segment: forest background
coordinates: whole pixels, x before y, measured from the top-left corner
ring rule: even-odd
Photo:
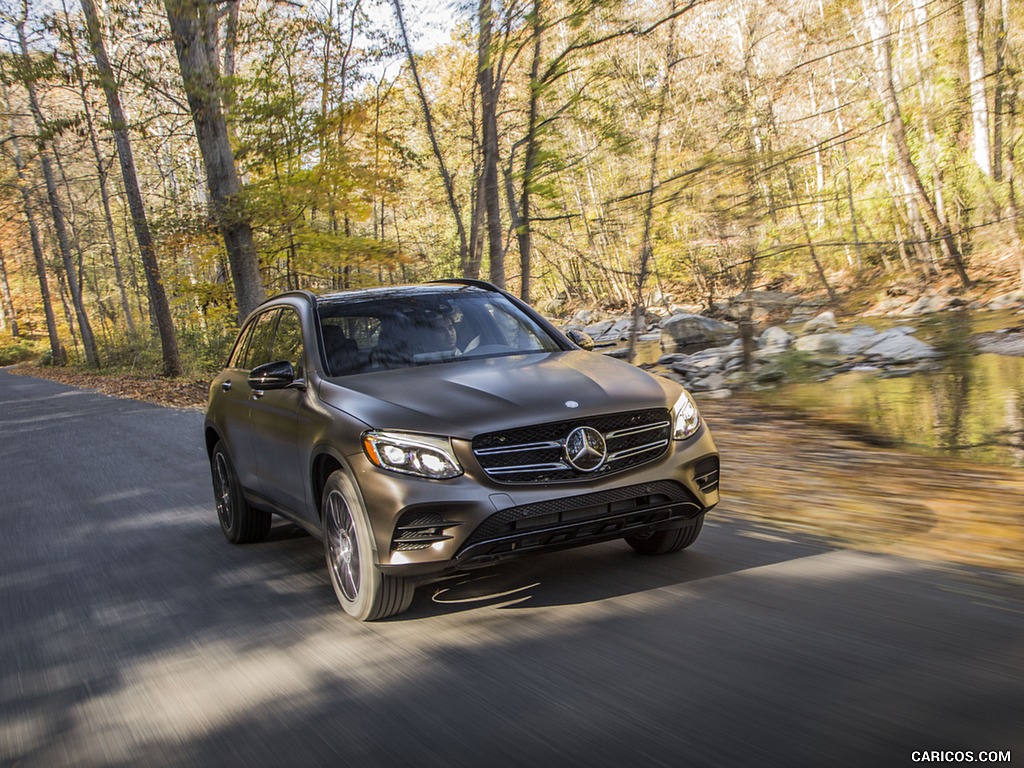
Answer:
[[[0,365],[43,354],[45,362],[199,375],[220,366],[240,322],[265,295],[297,287],[317,291],[457,276],[490,279],[557,317],[582,306],[637,311],[676,304],[713,305],[715,298],[757,288],[819,291],[834,301],[858,285],[902,281],[966,291],[980,281],[1024,282],[1021,205],[1024,122],[1019,113],[1024,6],[1007,0],[489,0],[435,9],[376,0],[0,0]],[[418,43],[439,12],[452,35],[428,50]]]

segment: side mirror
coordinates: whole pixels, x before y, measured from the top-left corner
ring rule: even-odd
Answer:
[[[568,339],[581,348],[587,351],[591,351],[595,348],[595,343],[592,337],[588,334],[582,331],[573,329],[569,331],[567,334]]]
[[[257,366],[250,371],[248,381],[250,388],[258,390],[268,390],[285,389],[296,383],[295,372],[291,363],[287,361],[276,361]]]

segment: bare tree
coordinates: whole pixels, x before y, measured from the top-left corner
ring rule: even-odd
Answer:
[[[983,23],[981,7],[981,0],[963,0],[963,12],[964,16],[972,114],[974,159],[978,166],[986,176],[992,176],[992,159],[989,132],[989,116],[986,92],[986,70],[983,43]]]
[[[41,238],[35,216],[30,183],[27,172],[27,165],[22,155],[6,80],[6,72],[0,72],[0,84],[9,121],[11,152],[16,169],[18,189],[22,200],[22,209],[29,229],[30,239],[50,346],[51,360],[56,365],[66,365],[67,355],[58,335],[46,271],[46,267]]]
[[[925,190],[911,155],[899,102],[894,84],[891,47],[891,31],[885,0],[862,0],[874,49],[874,72],[877,89],[883,103],[887,128],[892,140],[898,168],[903,184],[919,205],[920,210],[933,234],[939,240],[950,263],[964,286],[969,288],[971,281],[967,274],[962,256],[949,228],[938,215],[934,203]]]
[[[505,264],[500,213],[500,197],[498,171],[498,139],[497,116],[498,88],[495,82],[494,55],[492,48],[492,23],[494,14],[491,0],[479,0],[478,11],[479,34],[478,43],[478,65],[477,80],[481,96],[481,117],[483,162],[481,187],[482,201],[486,215],[490,281],[500,287],[505,287]]]
[[[13,305],[7,269],[2,249],[0,249],[0,330],[4,329],[9,322],[10,325],[12,338],[19,338],[20,334],[17,316]]]
[[[1009,0],[996,0],[995,33],[994,46],[995,50],[994,75],[995,82],[993,108],[993,137],[992,144],[993,166],[993,177],[998,181],[1003,181],[1004,157],[1004,132],[1007,119],[1006,108],[1008,85],[1008,77],[1007,66],[1010,16]]]
[[[98,368],[100,362],[90,321],[85,310],[67,228],[66,219],[58,193],[57,184],[49,154],[52,144],[47,138],[48,128],[38,98],[32,58],[25,27],[28,13],[28,0],[23,0],[23,14],[13,21],[17,34],[20,51],[20,63],[24,77],[22,81],[28,96],[28,104],[37,129],[39,149],[39,159],[42,169],[55,231],[73,306],[81,337],[87,365]]]
[[[86,21],[90,44],[106,99],[126,193],[147,282],[150,304],[161,341],[164,374],[169,377],[179,376],[182,370],[173,321],[163,285],[159,266],[137,175],[131,142],[116,80],[106,50],[99,19],[92,0],[80,0]],[[112,222],[110,235],[113,242]],[[103,203],[107,206],[105,193]]]
[[[89,97],[89,89],[81,59],[79,55],[75,29],[72,24],[66,1],[63,1],[63,13],[65,21],[65,39],[72,57],[72,66],[82,104],[86,127],[95,164],[111,259],[127,329],[130,335],[135,335],[135,326],[130,307],[114,228],[108,181],[108,165],[101,151],[95,128],[95,123]]]
[[[653,255],[653,246],[651,233],[654,207],[654,197],[658,184],[658,171],[659,157],[662,141],[662,130],[665,119],[676,56],[676,25],[675,20],[676,0],[672,0],[670,21],[663,70],[660,74],[661,84],[657,99],[656,115],[646,190],[644,196],[643,227],[641,239],[641,248],[636,275],[633,312],[633,322],[629,340],[628,359],[632,362],[635,356],[636,346],[641,327],[646,316],[643,293]]]
[[[479,262],[474,259],[471,253],[461,209],[455,195],[454,180],[445,162],[434,125],[431,111],[420,76],[416,60],[407,31],[401,0],[392,0],[403,46],[410,68],[419,101],[424,114],[426,129],[435,158],[438,164],[450,209],[456,225],[460,244],[459,257],[463,275],[472,278],[479,277]]]

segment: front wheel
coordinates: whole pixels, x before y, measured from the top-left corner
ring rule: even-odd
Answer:
[[[328,573],[338,601],[349,616],[361,621],[372,621],[396,615],[406,610],[411,603],[415,587],[401,578],[384,574],[375,564],[371,527],[360,497],[351,479],[343,471],[337,471],[328,478],[322,496],[324,547]]]
[[[646,555],[657,555],[677,552],[692,545],[697,539],[701,531],[704,519],[704,514],[700,514],[682,527],[625,537],[625,541],[638,553]]]
[[[236,544],[250,543],[263,540],[269,534],[273,514],[250,506],[244,497],[241,487],[223,441],[219,441],[214,448],[211,458],[211,468],[217,513],[222,532],[229,541]]]

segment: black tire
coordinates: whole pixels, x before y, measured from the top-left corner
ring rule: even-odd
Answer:
[[[340,470],[333,473],[328,479],[323,492],[322,501],[324,551],[329,577],[339,603],[348,615],[359,621],[374,621],[399,614],[410,606],[415,590],[414,585],[401,578],[384,574],[376,564],[373,534],[365,508],[352,480]]]
[[[704,519],[704,513],[690,521],[683,527],[657,531],[639,535],[625,537],[625,541],[638,553],[646,555],[659,555],[677,552],[690,546],[696,541],[701,531]]]
[[[227,539],[234,544],[254,543],[265,539],[271,528],[272,514],[252,507],[245,499],[232,463],[223,442],[219,441],[214,448],[211,458],[211,468],[217,513],[221,529]]]

